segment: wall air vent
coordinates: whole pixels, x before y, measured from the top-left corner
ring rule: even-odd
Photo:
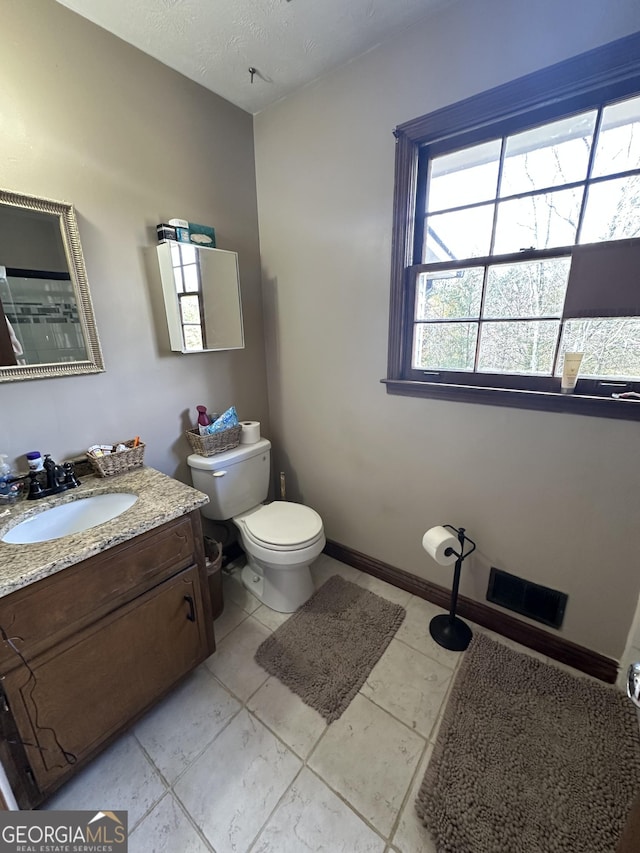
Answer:
[[[545,624],[558,629],[562,624],[568,598],[567,594],[533,583],[496,568],[492,566],[486,599],[491,602]]]

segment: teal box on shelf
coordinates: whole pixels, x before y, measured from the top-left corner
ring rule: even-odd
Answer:
[[[195,223],[189,222],[188,227],[189,238],[190,242],[200,245],[215,248],[216,244],[215,237],[215,229],[212,227]]]

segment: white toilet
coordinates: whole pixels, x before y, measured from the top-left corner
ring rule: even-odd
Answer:
[[[194,453],[188,457],[194,487],[208,495],[211,501],[200,510],[205,517],[218,521],[232,519],[239,531],[248,562],[242,573],[243,583],[258,599],[273,610],[290,613],[300,606],[315,592],[309,566],[325,547],[325,538],[322,519],[313,509],[299,504],[279,501],[264,505],[268,492],[270,468],[270,442],[264,438],[255,443],[243,445],[208,458]]]

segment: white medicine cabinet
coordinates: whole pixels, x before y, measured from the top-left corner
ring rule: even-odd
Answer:
[[[244,338],[238,260],[237,253],[229,251],[167,240],[157,246],[157,256],[162,285],[171,349],[178,352],[189,353],[244,348]]]

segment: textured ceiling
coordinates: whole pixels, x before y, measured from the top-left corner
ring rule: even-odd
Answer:
[[[249,112],[255,113],[330,70],[363,53],[452,0],[290,0],[132,0],[56,0],[65,6]],[[251,84],[249,66],[258,70]]]

